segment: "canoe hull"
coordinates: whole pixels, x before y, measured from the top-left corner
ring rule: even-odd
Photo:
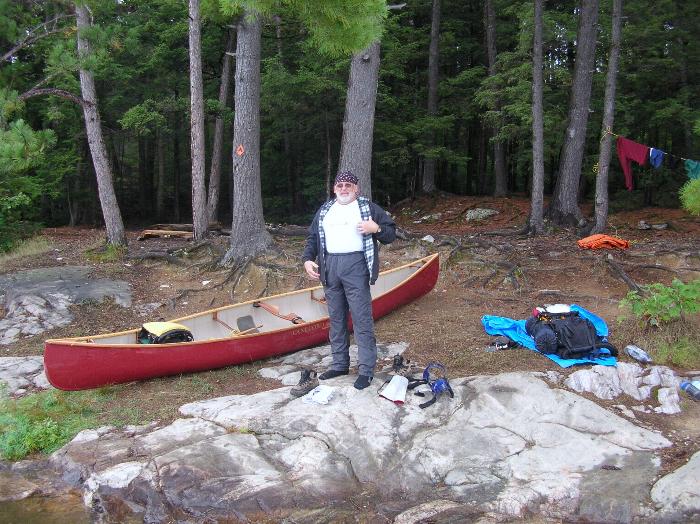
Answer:
[[[54,387],[64,390],[81,390],[163,376],[214,369],[281,355],[328,342],[330,320],[326,317],[315,321],[296,325],[270,332],[231,338],[162,345],[134,344],[100,344],[98,340],[90,343],[69,340],[46,340],[44,359],[46,377]],[[373,318],[377,319],[429,292],[435,285],[439,272],[439,262],[436,255],[405,282],[374,299],[372,303]]]

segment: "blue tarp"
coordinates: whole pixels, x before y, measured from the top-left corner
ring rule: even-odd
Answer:
[[[486,332],[491,335],[503,335],[531,350],[537,351],[534,339],[526,332],[525,327],[526,320],[516,320],[504,317],[485,315],[482,318],[482,323]],[[595,358],[571,359],[563,359],[553,354],[542,354],[562,367],[566,368],[574,365],[590,363],[607,366],[616,366],[617,359],[611,356]],[[607,325],[603,319],[576,304],[571,304],[571,310],[579,313],[579,315],[591,321],[600,337],[606,338],[609,333]],[[606,349],[600,349],[601,353],[610,352]]]

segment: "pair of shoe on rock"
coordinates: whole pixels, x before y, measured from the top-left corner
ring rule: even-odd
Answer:
[[[329,369],[323,373],[318,376],[319,380],[325,380],[349,374],[348,370],[341,371]],[[369,386],[373,378],[365,375],[359,375],[354,383],[354,387],[359,390],[364,389]]]
[[[349,374],[348,370],[341,371],[333,370],[328,370],[319,375],[314,371],[305,368],[301,373],[301,377],[299,383],[291,391],[291,395],[297,397],[305,395],[318,386],[318,380],[325,380]],[[362,390],[369,386],[373,378],[363,375],[359,375],[354,384],[355,389]]]

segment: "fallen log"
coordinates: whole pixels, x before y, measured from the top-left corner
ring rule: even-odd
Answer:
[[[193,225],[190,223],[165,223],[163,224],[155,224],[148,227],[149,230],[159,230],[182,231],[186,231],[193,232]],[[221,223],[217,222],[213,222],[208,225],[208,231],[217,231],[222,229]]]
[[[172,237],[182,238],[190,241],[193,237],[193,233],[190,231],[166,230],[150,229],[146,229],[148,230],[143,230],[136,240],[143,240],[148,238],[152,238],[165,237],[165,238]]]

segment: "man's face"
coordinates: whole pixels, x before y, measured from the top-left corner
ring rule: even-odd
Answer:
[[[357,197],[358,185],[348,182],[339,182],[334,185],[334,191],[336,198],[339,203],[343,205],[348,204],[354,201]]]

